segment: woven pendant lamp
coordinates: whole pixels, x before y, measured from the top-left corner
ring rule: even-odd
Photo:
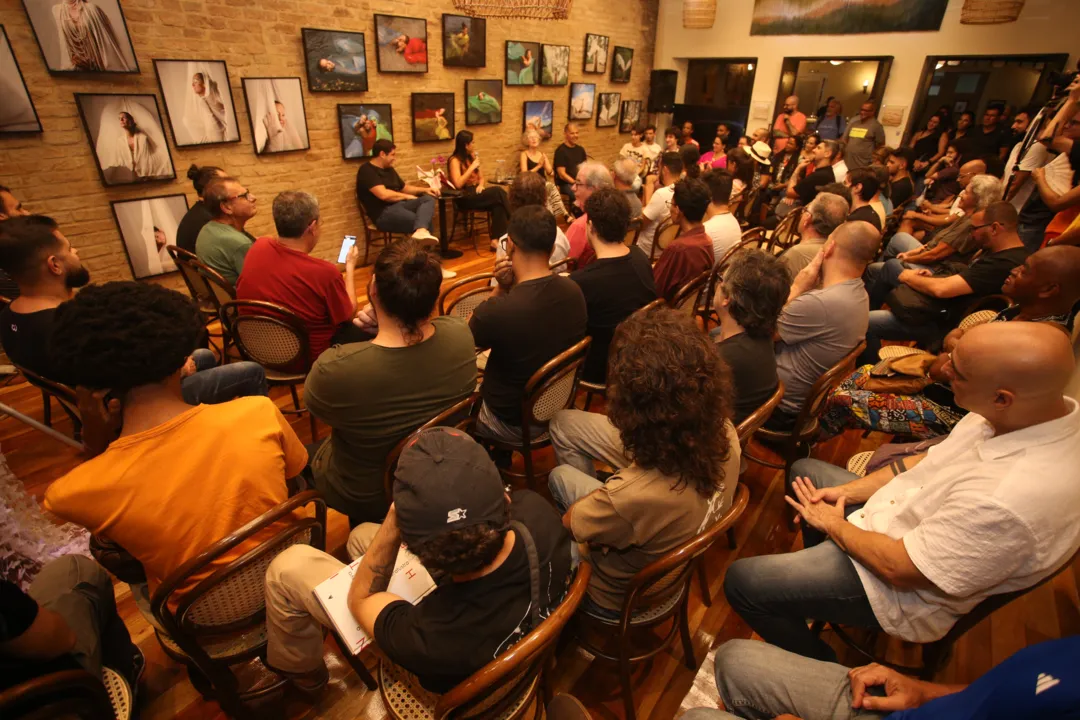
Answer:
[[[683,0],[683,27],[687,29],[708,29],[714,26],[717,4],[716,0]]]
[[[454,8],[469,16],[487,18],[532,19],[549,20],[562,20],[568,18],[573,0],[454,0]]]
[[[1027,0],[965,0],[961,13],[960,24],[1001,24],[1015,22],[1018,18]]]

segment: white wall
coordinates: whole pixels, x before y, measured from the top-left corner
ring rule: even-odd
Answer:
[[[905,106],[906,110],[900,128],[886,128],[888,143],[899,142],[927,55],[996,55],[1038,53],[1070,53],[1070,66],[1075,63],[1080,45],[1077,29],[1080,25],[1080,0],[1028,0],[1017,22],[998,25],[960,25],[960,16],[963,0],[950,0],[939,32],[890,33],[832,36],[749,36],[754,0],[722,0],[717,24],[709,30],[687,30],[682,27],[682,0],[661,0],[657,21],[655,69],[675,69],[680,71],[680,82],[676,98],[682,102],[687,57],[758,57],[758,62],[752,99],[774,105],[784,56],[806,56],[819,57],[892,55],[894,60],[883,98],[883,104]]]

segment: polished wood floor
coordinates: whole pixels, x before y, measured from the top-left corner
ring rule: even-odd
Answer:
[[[799,549],[802,541],[786,526],[781,473],[752,464],[742,478],[751,491],[750,505],[737,527],[738,548],[730,551],[724,542],[707,555],[713,603],[706,608],[695,583],[690,602],[692,631],[698,664],[709,650],[728,639],[751,637],[750,629],[728,608],[721,590],[724,568],[736,558]],[[962,639],[939,681],[968,683],[1019,649],[1042,640],[1080,633],[1080,568],[1075,567],[1050,583],[998,612]],[[149,661],[138,704],[142,719],[180,718],[186,720],[225,717],[216,703],[204,701],[188,680],[184,669],[164,656],[150,628],[135,607],[126,584],[116,584],[119,611]],[[84,460],[77,451],[7,416],[0,420],[0,449],[14,474],[22,480],[29,492],[40,498],[51,482]],[[595,718],[621,718],[623,714],[617,677],[612,666],[592,661],[571,642],[561,644],[554,680],[556,691],[572,693],[581,699]],[[637,715],[643,720],[664,720],[675,717],[696,675],[684,665],[681,648],[676,641],[675,646],[634,670]],[[328,641],[325,654],[332,678],[331,687],[316,707],[290,696],[274,710],[289,718],[378,718],[383,713],[374,693],[366,690]],[[855,452],[875,447],[889,438],[849,433],[816,447],[814,456],[841,465]],[[39,420],[42,416],[40,393],[19,380],[0,388],[0,402]],[[492,260],[469,249],[463,257],[447,264],[462,275],[488,270]],[[881,646],[893,660],[917,660],[917,647],[885,638]],[[331,511],[328,547],[342,547],[348,531],[346,519]],[[311,441],[307,418],[291,415],[292,425],[304,443]],[[54,426],[70,434],[70,424],[54,406]],[[371,267],[357,272],[358,291],[364,293]],[[539,468],[545,472],[553,465],[550,451],[538,455]],[[291,404],[287,391],[274,392],[275,401],[284,408]],[[859,664],[858,658],[844,648],[840,657],[850,664]],[[370,668],[377,662],[376,650],[363,657]],[[329,432],[321,425],[320,437]]]

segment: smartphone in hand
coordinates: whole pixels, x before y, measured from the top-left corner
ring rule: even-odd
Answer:
[[[349,252],[356,242],[356,236],[350,235],[345,235],[337,261],[340,265],[346,262]]]

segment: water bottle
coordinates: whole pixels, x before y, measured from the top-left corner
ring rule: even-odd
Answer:
[[[504,172],[505,160],[498,160],[496,165],[495,182],[498,183],[502,182],[505,178]]]

